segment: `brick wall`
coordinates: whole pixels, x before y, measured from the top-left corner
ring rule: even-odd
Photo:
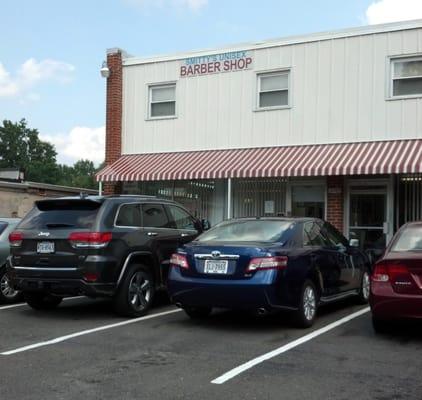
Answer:
[[[343,232],[344,226],[343,222],[344,218],[344,176],[328,176],[327,179],[327,220],[333,225],[341,232]]]
[[[109,165],[118,159],[121,154],[122,106],[122,55],[121,50],[115,49],[107,53],[107,65],[110,71],[110,75],[107,79],[106,102],[106,139],[105,160],[105,164]],[[103,185],[103,190],[104,194],[111,194],[119,192],[120,185],[112,183],[107,183]]]

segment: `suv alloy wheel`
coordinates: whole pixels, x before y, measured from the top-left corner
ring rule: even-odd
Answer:
[[[147,267],[141,264],[134,264],[129,267],[121,283],[117,293],[114,299],[114,307],[116,312],[122,316],[135,317],[139,317],[145,315],[151,306],[152,304],[155,292],[155,285],[152,275]]]

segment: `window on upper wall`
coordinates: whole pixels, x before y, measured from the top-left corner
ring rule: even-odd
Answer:
[[[422,96],[422,56],[417,57],[399,58],[391,58],[391,73],[392,81],[391,79],[390,97],[392,98],[396,97],[417,96]]]
[[[289,107],[289,85],[290,71],[284,71],[258,74],[258,90],[257,109],[271,109]]]
[[[155,118],[176,117],[176,83],[171,84],[155,85],[149,86],[149,118]]]

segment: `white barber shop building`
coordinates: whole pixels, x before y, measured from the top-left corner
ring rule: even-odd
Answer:
[[[284,215],[321,217],[330,221],[349,237],[356,237],[365,248],[381,248],[402,223],[422,217],[422,20],[284,38],[218,49],[147,58],[134,57],[119,49],[110,49],[102,69],[107,81],[106,166],[97,176],[105,192],[155,195],[173,199],[183,204],[197,216],[209,219],[213,224],[230,217]]]

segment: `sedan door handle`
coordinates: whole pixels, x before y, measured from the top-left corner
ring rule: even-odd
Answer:
[[[153,236],[157,236],[159,234],[156,232],[147,232],[147,235],[151,237]]]

